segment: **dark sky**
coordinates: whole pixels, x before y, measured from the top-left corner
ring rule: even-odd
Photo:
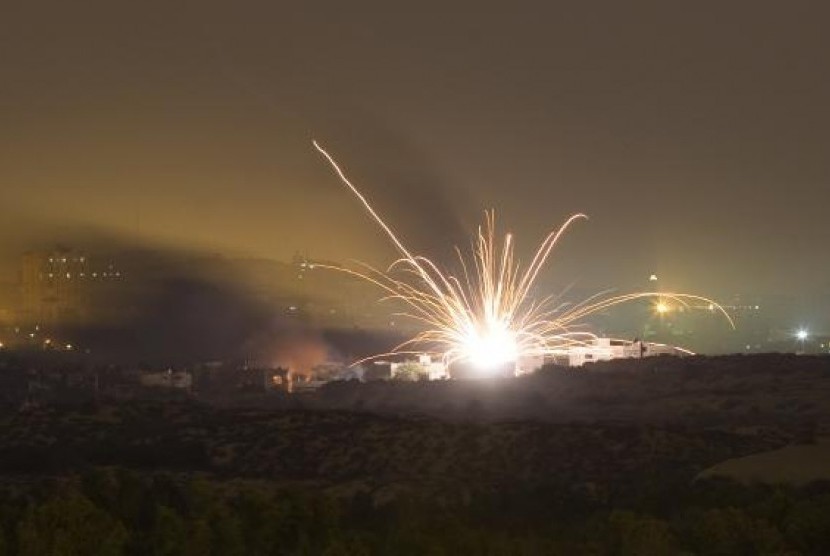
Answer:
[[[309,145],[313,136],[325,144],[418,249],[438,254],[477,222],[482,210],[493,206],[526,250],[573,211],[586,211],[592,219],[574,229],[556,258],[561,282],[626,286],[656,271],[668,285],[695,291],[824,291],[830,289],[828,202],[830,198],[830,76],[827,2],[540,2],[524,4],[358,2],[71,2],[52,0],[5,4],[0,27],[0,248],[7,255],[38,241],[70,241],[77,228],[232,254],[287,258],[299,249],[319,258],[385,260],[391,255],[384,240]]]

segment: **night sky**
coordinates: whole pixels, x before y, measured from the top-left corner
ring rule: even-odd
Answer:
[[[706,294],[726,291],[819,293],[830,289],[827,212],[830,199],[830,34],[826,33],[830,10],[824,2],[623,3],[619,2],[505,3],[484,9],[482,3],[306,2],[70,2],[54,0],[5,4],[0,27],[0,258],[4,263],[38,242],[80,242],[94,235],[229,254],[287,259],[298,250],[323,259],[388,261],[394,253],[310,144],[314,137],[327,147],[414,247],[442,259],[453,241],[464,242],[486,208],[495,208],[526,254],[548,230],[576,210],[591,215],[565,240],[554,264],[556,281],[628,287],[656,271],[666,285]]]

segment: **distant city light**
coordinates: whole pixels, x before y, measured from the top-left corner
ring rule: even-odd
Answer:
[[[666,303],[662,301],[661,301],[657,303],[656,303],[654,307],[655,312],[659,315],[663,315],[669,312],[670,310],[670,306]]]
[[[802,341],[806,340],[809,336],[809,335],[808,331],[804,329],[801,329],[796,332],[796,336],[798,340]]]
[[[658,279],[656,274],[651,274],[649,278],[649,281],[657,281]]]

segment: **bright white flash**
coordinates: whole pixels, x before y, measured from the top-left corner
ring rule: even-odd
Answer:
[[[504,323],[491,323],[485,331],[472,330],[466,335],[460,354],[460,359],[466,360],[479,370],[491,370],[516,361],[520,355],[519,348],[515,335]]]

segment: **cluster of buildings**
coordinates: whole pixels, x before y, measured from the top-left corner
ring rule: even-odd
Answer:
[[[238,362],[214,362],[185,367],[154,368],[149,366],[89,366],[80,353],[51,351],[32,354],[27,358],[6,357],[0,349],[0,405],[20,405],[89,399],[182,398],[193,397],[229,401],[261,397],[272,393],[295,394],[313,391],[327,382],[338,380],[383,381],[429,381],[500,376],[509,377],[531,373],[548,364],[578,367],[589,363],[614,359],[683,353],[668,346],[639,342],[629,342],[599,338],[592,343],[572,348],[552,356],[542,357],[526,357],[486,372],[459,364],[448,366],[442,361],[425,354],[351,366],[344,362],[327,361],[316,365],[310,373],[293,371],[286,367]]]
[[[42,353],[30,358],[6,357],[0,352],[0,406],[25,407],[42,404],[98,400],[163,399],[199,398],[226,401],[272,393],[295,393],[319,387],[321,383],[312,381],[310,376],[293,374],[290,370],[277,367],[255,367],[226,363],[212,363],[185,368],[122,367],[113,365],[91,366],[84,364],[76,354],[59,354]]]
[[[664,355],[685,356],[693,353],[684,349],[664,344],[635,340],[631,341],[598,337],[586,342],[563,349],[548,355],[527,355],[500,366],[486,369],[478,369],[462,363],[455,363],[449,366],[424,353],[416,358],[405,358],[399,361],[379,360],[367,365],[364,372],[363,380],[440,380],[452,378],[479,378],[483,376],[519,376],[532,373],[547,365],[555,365],[567,367],[581,367],[590,363],[620,359],[650,357]]]
[[[145,318],[147,309],[165,304],[158,294],[173,279],[184,277],[208,283],[217,290],[245,293],[240,298],[230,298],[230,305],[240,299],[278,318],[315,330],[361,331],[409,337],[412,324],[394,317],[395,307],[377,302],[378,291],[360,280],[330,269],[336,263],[314,260],[299,254],[287,263],[262,260],[232,260],[221,257],[191,254],[125,253],[111,255],[101,252],[88,253],[69,247],[28,252],[20,259],[16,282],[4,288],[0,283],[0,350],[21,347],[84,352],[86,348],[71,333],[87,326],[102,330]],[[735,296],[723,304],[736,323],[736,331],[705,306],[630,304],[596,316],[592,328],[610,336],[621,331],[643,339],[631,341],[602,338],[549,357],[525,357],[505,372],[519,375],[529,373],[548,363],[574,366],[611,359],[683,352],[670,345],[688,346],[705,353],[750,353],[767,351],[830,352],[830,334],[824,334],[816,327],[799,337],[795,331],[801,323],[796,320],[792,301],[782,296],[753,297]],[[424,377],[433,380],[462,375],[464,371],[443,368],[441,363],[424,356],[410,360],[380,362],[366,366],[360,378]],[[282,387],[287,382],[312,385],[316,380],[293,381],[281,375],[263,379]],[[318,369],[321,380],[348,375],[352,371]],[[375,350],[337,347],[341,354],[371,352]],[[659,289],[655,275],[646,289]],[[209,315],[201,321],[222,320]],[[213,353],[208,358],[227,356]]]

